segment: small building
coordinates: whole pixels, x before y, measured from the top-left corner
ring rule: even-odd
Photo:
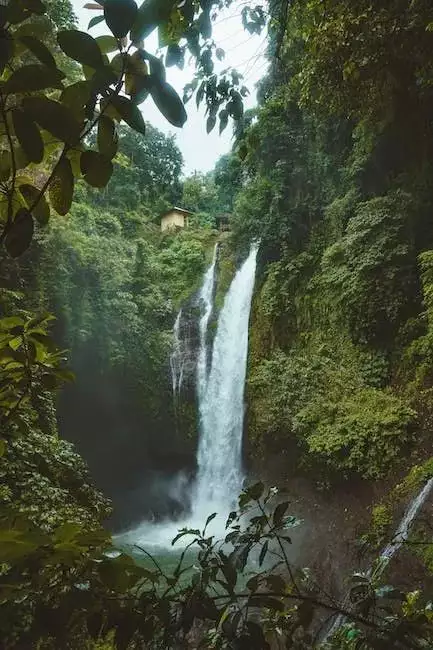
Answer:
[[[192,212],[175,206],[161,216],[161,230],[162,232],[169,229],[176,228],[187,228],[189,225],[189,218]]]

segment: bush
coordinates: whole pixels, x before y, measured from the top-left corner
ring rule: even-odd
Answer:
[[[411,440],[411,429],[414,423],[415,413],[403,400],[389,392],[369,387],[364,387],[357,391],[344,396],[338,395],[323,395],[314,399],[296,415],[296,431],[306,442],[310,454],[333,470],[346,472],[358,472],[365,478],[375,479],[385,476],[396,461],[402,457],[404,447]]]

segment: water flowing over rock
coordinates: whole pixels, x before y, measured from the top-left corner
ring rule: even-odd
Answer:
[[[161,522],[156,524],[146,521],[118,538],[120,543],[144,545],[149,548],[160,548],[171,549],[170,543],[181,527],[202,528],[209,513],[217,512],[219,516],[212,524],[215,534],[223,534],[226,516],[235,504],[243,482],[242,459],[242,447],[244,408],[244,390],[247,362],[249,317],[254,286],[258,245],[253,244],[248,256],[235,275],[218,318],[216,335],[213,342],[210,369],[208,373],[208,328],[213,309],[218,248],[214,251],[212,263],[205,274],[201,288],[193,303],[200,308],[199,323],[199,344],[195,356],[200,438],[197,455],[197,474],[195,484],[191,492],[191,514],[182,520]],[[180,360],[185,340],[183,330],[186,310],[180,310],[174,330],[174,344],[171,362],[174,395],[178,394],[186,375],[186,366],[182,366]]]
[[[253,245],[248,257],[237,272],[228,291],[218,319],[217,330],[213,346],[211,367],[208,379],[201,378],[203,384],[198,387],[199,400],[200,438],[197,458],[198,470],[193,508],[196,515],[202,513],[204,517],[212,511],[227,512],[235,502],[241,489],[243,477],[242,468],[242,444],[244,409],[244,388],[247,362],[249,317],[255,277],[257,250],[257,246]],[[206,354],[204,336],[201,354]]]
[[[202,311],[199,323],[199,349],[197,361],[197,390],[199,402],[202,398],[206,387],[207,377],[208,356],[207,333],[209,321],[213,310],[213,302],[215,290],[216,267],[219,245],[217,242],[214,249],[213,260],[204,277],[203,283],[198,295],[198,304]]]

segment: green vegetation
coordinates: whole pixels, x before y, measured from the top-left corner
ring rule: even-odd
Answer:
[[[245,5],[240,12],[247,32],[259,33],[269,17],[269,73],[261,84],[259,109],[243,114],[243,80],[233,69],[214,75],[213,56],[223,57],[212,40],[212,23],[224,3],[154,1],[106,0],[90,27],[104,21],[111,34],[96,39],[77,30],[69,1],[13,0],[0,8],[0,312],[0,634],[4,648],[118,650],[202,647],[239,650],[266,650],[277,644],[304,650],[317,647],[317,632],[326,618],[339,612],[347,621],[324,645],[329,649],[430,648],[433,643],[432,610],[428,583],[424,593],[382,585],[383,568],[355,576],[343,606],[322,593],[306,571],[296,571],[288,559],[291,530],[300,523],[288,513],[289,502],[274,502],[276,491],[257,483],[240,494],[239,510],[229,515],[224,541],[207,533],[213,513],[201,530],[181,531],[196,551],[192,569],[184,552],[171,573],[114,550],[103,524],[111,510],[107,499],[92,485],[86,465],[71,443],[59,438],[57,427],[80,447],[99,485],[113,492],[147,470],[191,468],[194,462],[194,398],[185,399],[183,427],[176,423],[168,370],[174,315],[195,293],[216,241],[217,218],[231,214],[232,235],[222,238],[216,305],[220,307],[238,260],[252,240],[261,240],[259,274],[251,322],[248,404],[250,450],[266,464],[276,454],[291,457],[286,471],[302,473],[326,484],[397,477],[397,484],[374,509],[370,540],[378,546],[390,532],[393,509],[432,476],[433,280],[432,174],[433,164],[433,13],[429,2],[321,0],[270,3],[269,8]],[[181,179],[182,157],[174,141],[145,122],[138,106],[151,98],[171,125],[181,127],[187,118],[184,105],[193,95],[207,106],[207,131],[235,119],[235,147],[210,174]],[[161,233],[157,219],[163,210],[179,201],[194,211],[191,230]],[[167,81],[165,68],[182,67],[186,54],[196,59],[196,73],[181,99]],[[421,521],[411,538],[428,572],[432,570],[431,530]],[[150,493],[144,507],[164,516],[173,506],[157,502],[144,480],[140,490]],[[157,28],[163,60],[144,49],[141,41]],[[66,365],[68,347],[75,378]]]

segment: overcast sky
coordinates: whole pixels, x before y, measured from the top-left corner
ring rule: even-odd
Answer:
[[[230,124],[220,137],[218,134],[218,125],[210,135],[206,133],[204,113],[203,109],[197,111],[194,97],[187,105],[188,120],[182,129],[177,129],[168,123],[154,106],[152,99],[148,98],[141,106],[144,118],[165,133],[175,133],[178,145],[185,159],[184,174],[189,174],[196,170],[205,172],[210,170],[220,156],[230,150],[231,131]],[[264,55],[266,47],[266,38],[265,33],[259,36],[249,34],[243,30],[240,15],[240,0],[236,0],[230,9],[221,14],[214,24],[213,37],[218,46],[222,47],[226,53],[225,59],[216,65],[216,71],[232,66],[244,75],[244,83],[250,90],[251,94],[244,103],[248,109],[256,104],[255,84],[265,73],[267,65]],[[172,84],[182,97],[183,86],[193,78],[194,66],[188,64],[188,56],[184,70],[173,67],[167,69],[167,81]],[[71,0],[79,22],[80,29],[87,31],[88,21],[97,13],[83,8],[87,0]],[[150,52],[155,52],[157,45],[156,35],[152,35],[145,43]],[[109,32],[99,25],[89,32],[94,36]]]

